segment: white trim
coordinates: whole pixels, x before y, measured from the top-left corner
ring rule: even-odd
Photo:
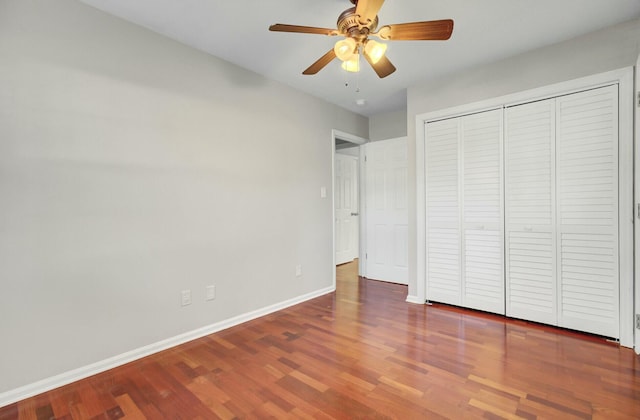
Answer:
[[[359,147],[359,177],[358,181],[359,195],[358,199],[359,209],[359,259],[358,272],[359,276],[366,277],[366,255],[367,251],[366,244],[367,237],[366,220],[367,215],[366,202],[366,148],[364,144]]]
[[[634,102],[635,118],[635,191],[634,203],[632,211],[632,216],[635,221],[635,242],[636,246],[635,263],[635,314],[640,314],[640,280],[640,215],[638,211],[640,204],[640,151],[638,143],[640,140],[640,55],[636,63],[635,76]],[[640,355],[640,329],[634,329],[635,335],[635,352]]]
[[[426,156],[425,129],[426,119],[421,119],[419,115],[416,119],[416,189],[416,237],[416,291],[415,300],[424,303],[426,302]]]
[[[332,218],[331,222],[332,228],[332,254],[331,258],[332,264],[331,273],[332,271],[332,285],[335,290],[337,285],[336,274],[336,225],[335,221],[336,217],[335,204],[335,158],[336,150],[335,146],[336,138],[336,130],[332,130],[331,143],[331,210]]]
[[[618,168],[619,172],[618,189],[619,204],[618,208],[619,234],[619,269],[620,283],[619,287],[620,299],[620,344],[625,347],[634,347],[634,231],[633,163],[633,142],[634,136],[633,129],[634,125],[633,116],[634,112],[633,108],[634,100],[633,68],[628,68],[623,71],[619,78],[619,87],[618,91],[619,99],[619,157]]]
[[[331,160],[332,192],[331,196],[332,204],[332,283],[334,290],[336,287],[336,274],[335,243],[336,239],[335,208],[335,153],[336,155],[335,143],[336,139],[344,140],[361,146],[369,141],[367,139],[348,133],[336,129],[332,129],[331,138],[332,149]],[[359,181],[358,179],[360,212],[359,221],[360,219],[359,234],[359,260],[366,251],[363,247],[365,236],[365,230],[363,227],[363,221],[366,216],[366,210],[362,204],[365,197],[365,190],[362,175],[364,159],[364,155],[363,148],[359,147],[360,151],[359,168]],[[365,276],[362,262],[359,265],[359,275]]]
[[[256,310],[188,332],[118,355],[104,360],[26,385],[0,394],[0,408],[5,406],[42,393],[117,367],[188,342],[241,324],[252,320],[287,308],[298,304],[333,292],[335,288],[329,287]]]
[[[335,148],[335,139],[339,139],[360,145],[367,143],[369,141],[365,138],[359,137],[359,136],[344,132],[339,130],[333,129],[332,133],[334,145]]]
[[[499,107],[504,107],[568,94],[583,90],[614,84],[618,84],[619,88],[620,159],[619,182],[620,200],[619,210],[620,288],[620,345],[631,348],[634,343],[633,315],[634,311],[634,291],[633,217],[633,194],[628,192],[633,190],[633,107],[634,101],[633,68],[628,67],[525,91],[454,107],[416,115],[416,211],[417,245],[416,266],[417,296],[418,300],[426,301],[426,272],[425,249],[426,237],[425,156],[425,123],[459,116]]]
[[[511,106],[523,103],[555,97],[580,91],[618,83],[633,70],[630,67],[620,69],[576,79],[502,96],[444,109],[416,115],[416,123],[452,118],[469,114],[476,113],[501,107]]]
[[[420,299],[420,297],[415,295],[408,295],[406,299],[407,304],[408,303],[415,304],[425,304],[425,300]]]

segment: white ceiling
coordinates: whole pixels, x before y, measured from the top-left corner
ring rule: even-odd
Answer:
[[[380,25],[449,18],[456,22],[450,41],[398,41],[389,43],[387,54],[398,70],[384,79],[379,79],[365,62],[359,74],[347,74],[336,59],[315,76],[304,76],[300,73],[331,48],[338,38],[316,35],[269,32],[269,24],[278,23],[334,28],[338,15],[353,4],[348,0],[80,0],[85,3],[238,65],[365,116],[406,108],[406,88],[444,75],[562,41],[618,23],[640,17],[640,0],[386,0],[379,13]],[[364,99],[367,103],[363,107],[356,104],[357,99]]]

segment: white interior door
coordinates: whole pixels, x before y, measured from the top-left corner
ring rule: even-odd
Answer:
[[[504,313],[503,232],[502,109],[488,111],[426,124],[426,162],[427,166],[426,187],[427,231],[427,300],[463,306],[496,313]]]
[[[557,323],[556,233],[555,210],[555,131],[556,99],[550,99],[506,108],[505,120],[506,132],[505,138],[506,246],[506,314],[511,317],[530,320],[553,325]]]
[[[459,153],[461,138],[461,119],[453,118],[425,124],[426,194],[426,296],[428,300],[457,305],[462,305],[461,262],[462,257],[460,220],[461,201],[460,194],[460,170]]]
[[[503,160],[502,149],[503,131],[502,108],[466,116],[462,119],[463,140],[462,161],[463,185],[462,189],[463,199],[463,268],[463,301],[465,306],[476,309],[503,314],[505,310],[504,295],[503,208]]]
[[[558,266],[559,326],[612,337],[620,337],[618,221],[618,85],[586,91],[557,98],[557,143],[556,147],[557,173]]]
[[[366,160],[365,164],[366,188],[366,274],[368,278],[404,284],[408,284],[408,222],[407,199],[407,138],[402,138],[366,143]]]
[[[610,86],[508,108],[506,112],[507,139],[506,146],[507,312],[509,316],[531,320],[612,337],[619,337],[618,169],[618,103],[617,86]]]
[[[359,244],[358,242],[359,230],[358,189],[358,157],[342,154],[336,151],[335,158],[335,194],[336,242],[335,246],[336,254],[336,264],[342,264],[353,261],[358,255]]]

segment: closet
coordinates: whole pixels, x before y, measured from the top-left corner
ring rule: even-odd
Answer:
[[[619,337],[618,202],[618,85],[611,85],[537,101],[425,123],[426,273],[426,296],[428,300],[458,305],[612,337]]]

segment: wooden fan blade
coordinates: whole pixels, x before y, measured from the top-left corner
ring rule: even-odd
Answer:
[[[360,23],[365,25],[373,21],[376,17],[378,12],[382,6],[385,0],[358,0],[356,8],[355,14],[360,16]]]
[[[383,78],[391,74],[396,71],[395,66],[389,61],[387,57],[383,55],[378,61],[377,63],[373,63],[369,55],[365,51],[364,55],[366,59],[380,78]]]
[[[337,31],[334,29],[311,27],[294,25],[282,24],[274,24],[269,27],[269,31],[284,32],[302,33],[313,34],[317,34],[326,35],[330,36],[337,35]]]
[[[333,48],[324,55],[304,71],[302,74],[307,75],[313,75],[317,73],[321,70],[335,58],[337,58]]]
[[[453,30],[454,21],[450,19],[442,20],[418,22],[388,25],[380,29],[377,34],[381,39],[390,40],[446,40],[450,38]]]

